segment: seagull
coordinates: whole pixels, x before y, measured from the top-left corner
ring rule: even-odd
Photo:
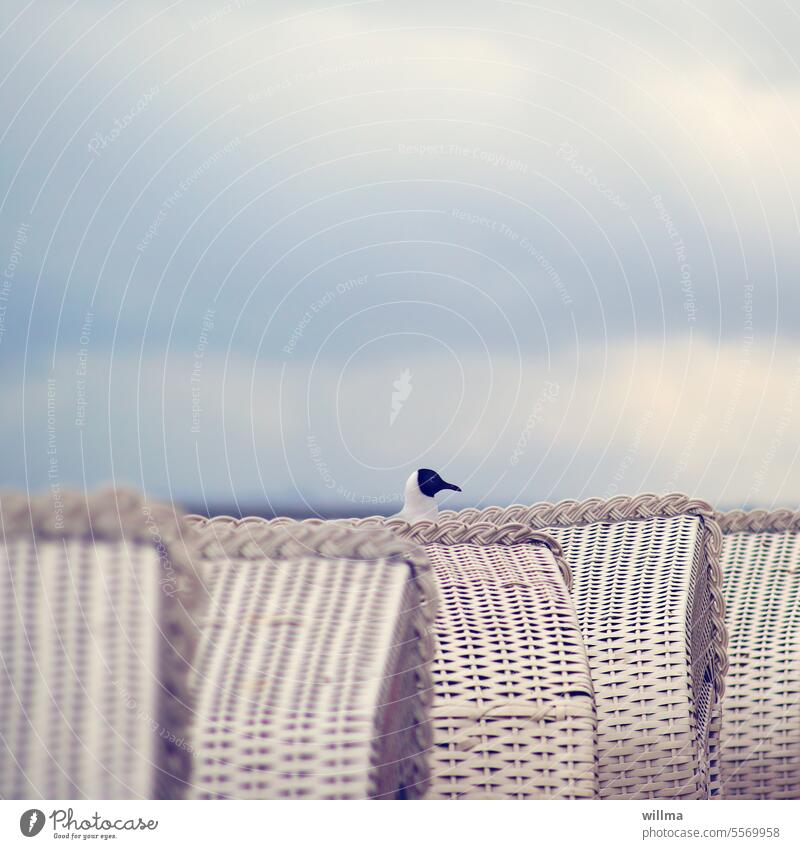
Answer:
[[[443,480],[438,473],[430,469],[421,468],[412,473],[405,484],[404,501],[404,509],[392,517],[412,522],[426,519],[434,521],[438,513],[438,508],[435,498],[436,493],[443,490],[450,490],[461,492],[461,488]]]

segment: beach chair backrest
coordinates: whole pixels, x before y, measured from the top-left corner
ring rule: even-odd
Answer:
[[[192,798],[285,798],[344,799],[420,797],[427,787],[431,692],[430,669],[432,653],[431,620],[436,610],[436,595],[424,551],[385,532],[298,523],[274,527],[262,522],[199,522],[206,587],[211,597],[193,681],[198,707],[191,739],[199,754],[192,780]]]
[[[186,738],[191,714],[187,685],[194,644],[194,623],[203,603],[191,565],[185,527],[170,506],[145,504],[138,495],[123,490],[89,494],[63,491],[55,504],[50,494],[30,499],[21,493],[0,493],[0,728],[0,795],[4,798],[119,799],[181,796],[192,758]]]
[[[604,798],[704,798],[718,792],[719,701],[723,690],[727,662],[719,561],[721,533],[710,505],[678,494],[662,496],[644,495],[607,500],[570,501],[441,513],[440,524],[455,519],[471,524],[500,526],[513,521],[556,538],[573,573],[572,592],[591,667],[598,713],[600,795]]]
[[[769,799],[800,799],[800,513],[788,510],[760,511],[734,511],[718,516],[724,535],[722,558],[723,585],[729,634],[730,665],[723,704],[721,750],[722,798]]]

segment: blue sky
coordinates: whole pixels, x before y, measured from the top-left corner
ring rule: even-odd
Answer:
[[[531,2],[176,2],[10,2],[0,15],[0,205],[0,321],[2,485],[29,489],[123,483],[189,503],[335,512],[393,512],[409,469],[430,465],[463,487],[450,506],[679,489],[725,504],[796,504],[800,496],[796,439],[800,414],[798,160],[800,15],[787,2],[675,3],[564,2],[556,10]]]

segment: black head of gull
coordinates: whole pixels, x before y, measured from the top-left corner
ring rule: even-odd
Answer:
[[[445,490],[461,492],[461,488],[446,481],[434,470],[423,468],[412,473],[407,480],[405,487],[405,500],[403,509],[396,517],[410,521],[435,518],[438,512],[438,507],[434,496],[439,492]]]

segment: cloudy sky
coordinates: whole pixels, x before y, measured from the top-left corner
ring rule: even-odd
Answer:
[[[706,2],[559,2],[556,9],[525,0],[345,2],[92,2],[4,0],[0,14],[0,389],[1,485],[28,489],[124,483],[199,507],[329,513],[394,512],[408,471],[429,465],[463,488],[450,507],[680,489],[724,505],[795,505],[800,499],[800,226],[800,13],[789,0]]]

